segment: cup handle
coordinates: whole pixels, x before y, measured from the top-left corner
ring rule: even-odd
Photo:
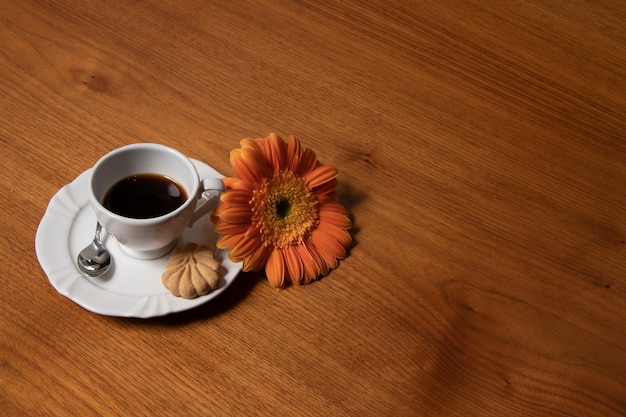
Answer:
[[[219,200],[219,195],[225,190],[223,182],[220,178],[206,178],[201,181],[201,187],[199,200],[188,227],[191,227],[197,220],[213,210]]]

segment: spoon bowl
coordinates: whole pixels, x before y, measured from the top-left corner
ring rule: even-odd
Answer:
[[[101,237],[102,225],[98,222],[92,243],[83,249],[77,256],[77,264],[82,273],[88,276],[93,277],[101,276],[109,270],[112,261],[109,253],[102,242]]]

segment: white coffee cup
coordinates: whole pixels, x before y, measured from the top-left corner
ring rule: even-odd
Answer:
[[[223,182],[218,178],[206,178],[201,180],[195,167],[191,160],[178,151],[163,145],[150,143],[137,143],[118,148],[105,155],[94,165],[89,182],[89,199],[97,219],[108,233],[116,239],[125,253],[138,259],[153,259],[163,256],[173,249],[184,230],[202,216],[210,212],[218,201],[218,197],[224,190]],[[120,181],[126,178],[142,174],[151,174],[168,178],[175,181],[186,193],[187,199],[174,210],[155,217],[145,218],[134,218],[114,212],[104,206],[104,199],[111,188]]]

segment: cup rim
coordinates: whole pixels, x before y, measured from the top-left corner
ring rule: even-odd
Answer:
[[[163,222],[177,216],[183,211],[187,210],[194,200],[200,185],[200,179],[196,168],[192,162],[188,157],[178,150],[168,146],[156,143],[144,142],[140,142],[127,145],[114,149],[100,157],[92,168],[88,187],[91,202],[96,205],[98,210],[102,211],[115,220],[129,225],[146,226]],[[187,198],[184,203],[174,210],[157,217],[143,218],[135,218],[123,216],[111,211],[104,206],[95,195],[93,184],[96,172],[104,163],[112,157],[121,153],[137,149],[146,149],[163,151],[175,155],[189,168],[192,173],[193,189],[189,190],[185,187]],[[177,182],[184,187],[178,180],[173,178]],[[157,171],[155,174],[161,175]]]

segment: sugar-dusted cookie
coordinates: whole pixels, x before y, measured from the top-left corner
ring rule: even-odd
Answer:
[[[220,262],[215,259],[211,248],[193,243],[190,243],[183,247],[177,248],[172,252],[162,276],[162,281],[165,286],[175,296],[179,296],[188,299],[195,298],[207,294],[218,286]]]

